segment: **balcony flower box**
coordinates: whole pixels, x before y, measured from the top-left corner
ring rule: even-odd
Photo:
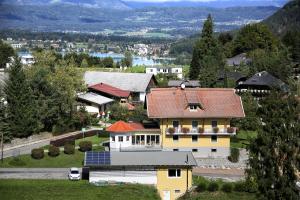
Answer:
[[[204,133],[204,129],[205,128],[201,127],[198,129],[199,133],[202,133],[200,134]]]
[[[186,134],[190,132],[190,129],[186,127],[183,127],[182,130],[183,133]]]
[[[170,127],[169,129],[168,127],[168,133],[170,134],[174,134],[175,132],[175,128],[174,127]]]
[[[234,133],[234,127],[228,127],[227,129],[227,133]]]
[[[219,132],[219,128],[217,127],[213,127],[213,131],[214,133],[218,133]]]

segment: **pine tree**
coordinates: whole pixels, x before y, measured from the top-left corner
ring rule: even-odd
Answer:
[[[12,66],[9,71],[9,77],[6,82],[4,90],[7,100],[7,121],[9,130],[14,137],[26,137],[34,133],[38,133],[40,128],[39,125],[39,121],[37,117],[37,107],[35,103],[35,99],[33,97],[32,92],[26,79],[26,77],[19,59],[17,56],[13,59],[15,60]]]
[[[212,17],[209,15],[203,26],[200,40],[197,43],[194,48],[192,60],[190,68],[189,77],[191,79],[199,79],[200,77],[200,82],[202,87],[214,87],[216,83],[217,79],[218,70],[222,70],[224,67],[224,57],[222,49],[218,43],[218,40],[214,38],[213,33],[213,24]]]
[[[8,129],[7,119],[6,114],[6,99],[3,92],[2,88],[0,86],[0,133],[3,133],[4,137],[4,141],[8,141],[12,138]]]
[[[261,102],[261,106],[258,110],[258,114],[262,119],[263,124],[256,139],[252,141],[249,147],[250,154],[249,161],[248,179],[256,180],[261,200],[262,199],[266,199],[270,200],[277,199],[299,199],[298,192],[296,188],[297,173],[299,173],[300,167],[300,161],[299,156],[300,152],[299,145],[300,132],[299,113],[299,102],[293,97],[283,97],[283,95],[277,94],[272,94]]]

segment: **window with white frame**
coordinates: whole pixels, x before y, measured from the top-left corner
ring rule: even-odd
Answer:
[[[181,169],[168,169],[168,177],[181,177]]]
[[[197,111],[198,106],[196,105],[189,105],[190,112],[191,111]]]
[[[123,142],[123,136],[118,136],[118,140],[119,142]]]
[[[126,136],[126,141],[129,141],[130,140],[130,136]]]
[[[111,136],[112,143],[113,142],[115,142],[115,136]]]

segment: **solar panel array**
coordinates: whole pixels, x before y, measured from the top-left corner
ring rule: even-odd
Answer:
[[[85,166],[88,166],[93,165],[91,166],[100,165],[110,165],[111,163],[111,157],[110,152],[97,152],[89,151],[91,152],[86,152],[85,157]]]

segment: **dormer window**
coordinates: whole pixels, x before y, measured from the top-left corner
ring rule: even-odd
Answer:
[[[197,110],[199,106],[197,105],[189,105],[190,112],[191,111],[197,111]]]

